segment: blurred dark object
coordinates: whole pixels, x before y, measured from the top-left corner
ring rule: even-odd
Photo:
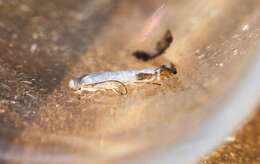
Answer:
[[[153,59],[165,53],[165,52],[170,46],[173,41],[173,37],[171,31],[169,30],[167,30],[163,37],[160,41],[158,41],[156,45],[155,52],[153,53],[151,53],[143,51],[138,50],[133,53],[134,56],[138,59],[144,61],[148,61]]]

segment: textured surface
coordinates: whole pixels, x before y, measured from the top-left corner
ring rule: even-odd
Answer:
[[[0,0],[0,145],[0,158],[10,162],[18,160],[29,161],[34,160],[46,163],[58,161],[77,161],[83,158],[85,162],[122,160],[136,157],[150,151],[159,149],[164,145],[173,145],[177,142],[183,140],[185,136],[190,136],[214,111],[204,108],[212,102],[220,102],[225,98],[224,93],[238,78],[248,60],[252,57],[260,35],[259,20],[260,16],[259,1],[255,0],[246,1],[242,0],[225,1],[213,0],[169,1],[167,12],[158,14],[153,14],[163,4],[156,0],[143,1],[135,0],[118,1],[114,0],[54,0]],[[80,96],[73,93],[68,87],[68,81],[75,76],[88,73],[106,70],[120,70],[149,67],[164,64],[169,61],[174,62],[178,70],[178,75],[172,80],[165,82],[163,86],[148,85],[129,87],[129,94],[125,96],[118,96],[110,92],[87,94]],[[167,29],[171,30],[175,39],[163,57],[151,62],[144,62],[136,60],[131,53],[137,50],[150,50]],[[150,28],[151,22],[157,22],[156,27],[144,40],[143,37]]]
[[[250,121],[238,131],[236,135],[231,137],[227,138],[226,144],[221,145],[217,150],[207,156],[200,164],[213,164],[217,163],[224,164],[259,164],[260,162],[260,110],[258,110],[258,111],[254,116],[251,121]]]

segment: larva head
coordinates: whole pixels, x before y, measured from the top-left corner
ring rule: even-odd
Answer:
[[[160,70],[160,77],[163,79],[168,79],[172,77],[176,74],[177,74],[177,70],[175,66],[172,64],[167,64],[169,65],[165,65],[161,66],[159,70]]]

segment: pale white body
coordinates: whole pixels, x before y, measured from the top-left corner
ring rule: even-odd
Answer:
[[[131,84],[152,82],[158,80],[159,80],[162,69],[164,68],[170,69],[165,66],[163,67],[155,68],[151,68],[136,70],[117,71],[111,72],[100,72],[92,74],[84,75],[80,77],[78,77],[69,81],[69,86],[71,89],[78,90],[81,94],[81,91],[86,91],[93,92],[105,90],[110,89],[117,92],[118,94],[118,90],[120,86],[124,88],[127,94],[127,89],[125,85]],[[142,79],[138,78],[138,76],[144,74],[149,75],[149,78],[144,78]]]
[[[138,81],[136,77],[137,75],[141,73],[150,74],[155,74],[155,69],[157,68],[147,68],[149,69],[135,70],[120,71],[110,72],[101,72],[93,74],[87,75],[81,79],[81,83],[87,84],[96,83],[107,81],[116,80],[114,81],[119,81],[123,83],[131,83],[136,82]]]

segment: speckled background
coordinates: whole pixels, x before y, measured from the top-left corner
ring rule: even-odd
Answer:
[[[220,101],[225,98],[224,93],[235,85],[254,52],[260,37],[260,9],[260,2],[256,0],[234,0],[226,1],[212,0],[168,1],[166,15],[154,14],[162,5],[162,1],[152,0],[147,1],[131,0],[120,1],[116,0],[48,0],[0,0],[0,156],[3,162],[10,163],[20,161],[35,161],[45,163],[61,161],[74,161],[101,162],[105,163],[131,159],[158,149],[165,145],[173,145],[182,140],[184,136],[189,136],[204,123],[210,115],[214,113],[213,108],[204,108],[214,102]],[[130,86],[128,96],[118,96],[108,91],[104,93],[77,95],[68,88],[68,81],[77,75],[106,70],[118,70],[156,66],[166,63],[171,62],[176,64],[178,71],[177,76],[171,80],[164,82],[162,87],[152,85]],[[255,114],[255,120],[248,124],[237,136],[235,140],[214,153],[206,162],[211,163],[225,162],[229,160],[258,160],[257,155],[259,151],[259,128],[257,128],[259,114]],[[149,50],[168,27],[172,31],[174,38],[174,43],[163,56],[153,61],[145,63],[134,58],[131,53],[138,49]],[[157,19],[161,19],[144,43],[140,42],[152,22]]]
[[[251,120],[244,126],[233,136],[231,136],[226,139],[226,143],[218,147],[215,151],[211,153],[200,162],[202,164],[213,164],[217,163],[224,164],[256,164],[260,163],[260,110],[258,110]]]

